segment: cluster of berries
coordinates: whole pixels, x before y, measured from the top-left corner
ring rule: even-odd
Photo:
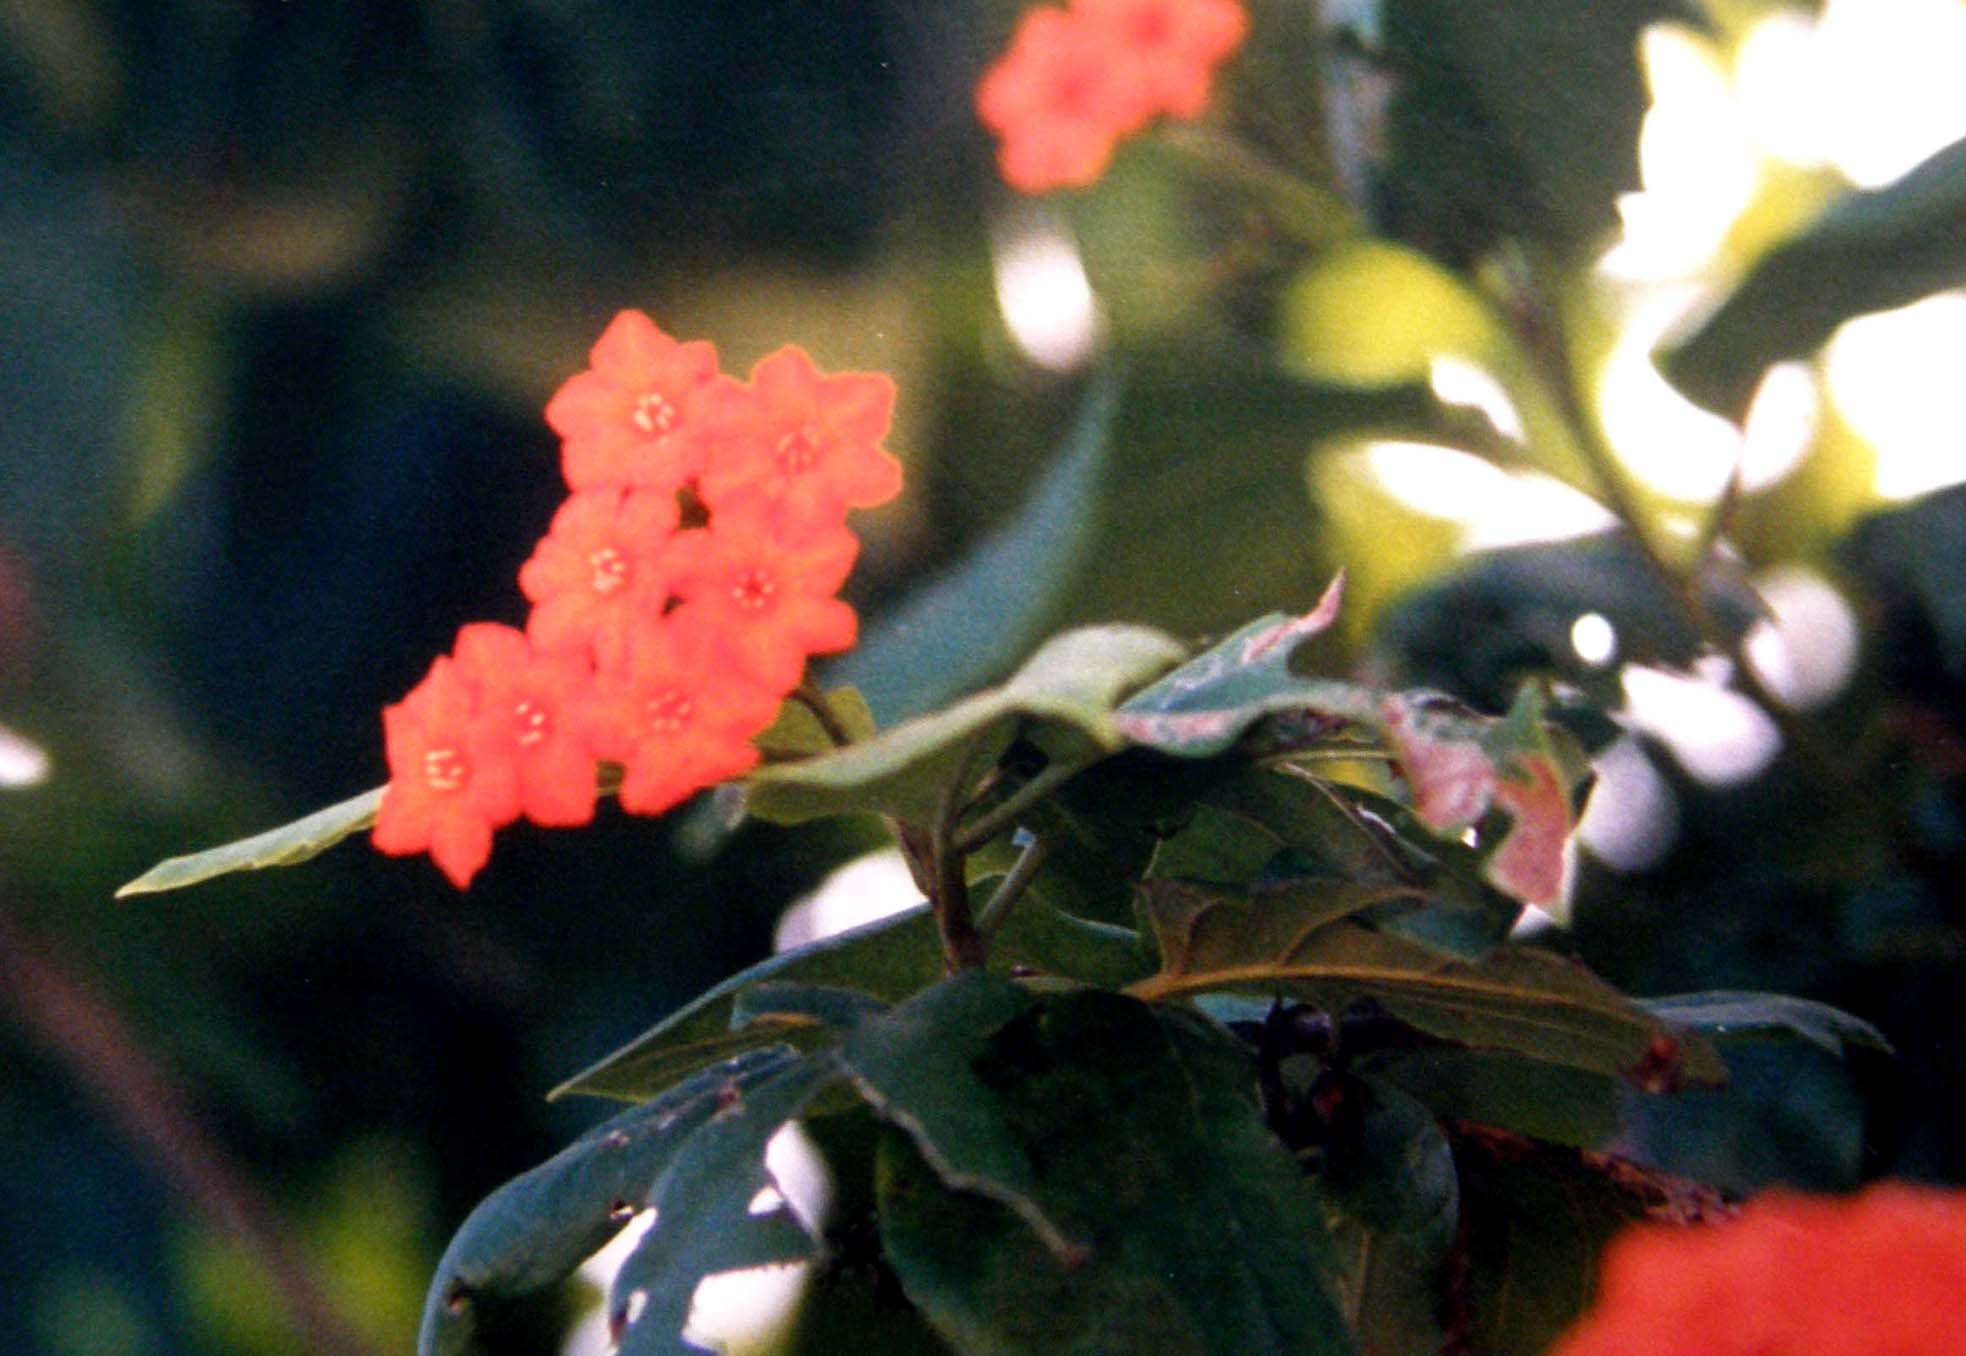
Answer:
[[[542,826],[577,826],[593,818],[600,762],[620,765],[619,802],[630,813],[660,814],[699,790],[749,770],[760,756],[751,742],[801,680],[808,656],[844,650],[856,640],[856,613],[836,596],[859,551],[845,511],[887,502],[901,489],[901,467],[883,449],[896,393],[884,374],[821,374],[803,350],[787,346],[758,362],[746,383],[720,373],[712,344],[676,341],[637,310],[618,315],[591,350],[591,367],[568,380],[547,405],[546,420],[563,439],[562,466],[570,493],[518,578],[532,609],[525,631],[490,623],[468,624],[415,690],[383,712],[390,780],[381,801],[373,843],[390,855],[425,852],[462,889],[488,859],[493,831],[523,816]]]
[[[1006,53],[986,72],[976,91],[979,120],[1000,138],[999,167],[1006,184],[1028,194],[1089,185],[1102,175],[1119,140],[1142,129],[1155,115],[1195,118],[1208,104],[1215,70],[1245,40],[1249,19],[1238,0],[1073,0],[1069,9],[1044,6],[1027,10]]]

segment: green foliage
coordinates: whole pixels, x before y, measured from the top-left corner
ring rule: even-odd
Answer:
[[[116,891],[119,897],[175,890],[198,884],[233,872],[299,864],[312,859],[350,836],[373,827],[383,791],[379,788],[323,809],[286,825],[232,843],[160,862]]]

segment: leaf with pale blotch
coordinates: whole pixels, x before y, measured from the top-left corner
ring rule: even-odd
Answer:
[[[609,1300],[610,1326],[619,1332],[618,1356],[692,1356],[700,1350],[681,1336],[696,1288],[705,1277],[730,1271],[806,1260],[816,1253],[814,1241],[783,1203],[755,1215],[750,1207],[760,1190],[773,1185],[764,1163],[765,1148],[773,1135],[841,1075],[837,1063],[829,1057],[801,1061],[731,1100],[685,1141],[643,1199],[656,1210],[656,1219],[614,1278]]]
[[[699,1073],[661,1097],[628,1110],[592,1130],[551,1159],[500,1188],[473,1210],[446,1249],[430,1285],[417,1349],[420,1356],[452,1356],[470,1349],[478,1295],[513,1296],[531,1293],[562,1280],[623,1228],[642,1203],[671,1157],[733,1097],[790,1067],[798,1057],[783,1048],[753,1051]]]
[[[1305,644],[1328,629],[1339,613],[1343,575],[1333,579],[1315,609],[1298,619],[1273,613],[1250,624],[1130,698],[1114,716],[1115,726],[1134,742],[1176,757],[1210,758],[1227,750],[1258,720],[1275,712],[1313,710],[1343,721],[1372,716],[1371,695],[1352,684],[1300,677],[1291,670],[1291,660]]]
[[[943,709],[890,728],[868,740],[806,760],[761,769],[747,780],[747,805],[753,815],[772,822],[792,823],[830,814],[873,811],[915,824],[930,821],[945,790],[967,761],[982,766],[1003,752],[1024,721],[1055,731],[1090,755],[1122,748],[1127,739],[1114,721],[1114,707],[1127,695],[1185,657],[1186,649],[1166,634],[1143,626],[1109,625],[1068,631],[1047,641],[1008,682]]]
[[[1411,791],[1415,813],[1432,831],[1455,835],[1477,824],[1493,805],[1510,817],[1508,833],[1486,854],[1485,874],[1494,885],[1515,898],[1560,913],[1566,892],[1566,851],[1575,823],[1565,778],[1544,726],[1542,697],[1534,686],[1524,686],[1507,716],[1499,721],[1476,715],[1444,699],[1408,694],[1390,694],[1380,701],[1380,721]]]
[[[1161,970],[1127,989],[1145,1000],[1165,1000],[1219,992],[1290,996],[1334,1012],[1359,999],[1374,999],[1399,1020],[1440,1039],[1475,1049],[1510,1051],[1554,1064],[1644,1079],[1648,1086],[1668,1086],[1676,1079],[1718,1083],[1725,1070],[1707,1041],[1664,1023],[1575,963],[1545,952],[1514,946],[1496,947],[1474,961],[1461,959],[1408,938],[1365,927],[1335,912],[1334,898],[1312,890],[1239,909],[1174,882],[1147,882],[1141,889],[1141,909],[1160,947]]]
[[[384,789],[378,788],[306,816],[287,825],[228,844],[163,861],[115,891],[118,898],[180,889],[235,872],[294,865],[310,860],[350,836],[373,828]]]

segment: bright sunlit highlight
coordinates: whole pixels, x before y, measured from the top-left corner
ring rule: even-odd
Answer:
[[[1680,674],[1644,665],[1630,664],[1621,675],[1629,723],[1664,744],[1689,775],[1709,785],[1731,785],[1751,780],[1765,770],[1781,749],[1781,737],[1771,717],[1749,698],[1724,686],[1718,674]]]
[[[1833,586],[1817,572],[1799,565],[1774,568],[1755,578],[1755,587],[1772,616],[1755,623],[1745,638],[1746,657],[1764,686],[1785,705],[1794,710],[1810,710],[1834,698],[1850,682],[1859,658],[1860,636],[1854,612]]]
[[[1618,872],[1638,872],[1662,862],[1678,836],[1680,821],[1677,799],[1637,739],[1627,736],[1612,742],[1592,762],[1597,777],[1577,829],[1578,842],[1595,857]]]
[[[1827,160],[1859,187],[1876,188],[1890,182],[1936,151],[1966,135],[1966,6],[1955,0],[1827,0],[1817,34],[1824,81],[1819,99],[1825,109],[1822,124]]]
[[[1825,368],[1829,391],[1844,419],[1876,448],[1876,493],[1886,500],[1908,499],[1966,479],[1966,344],[1966,293],[1952,292],[1930,297],[1901,309],[1853,319],[1839,329],[1825,352]]]
[[[1726,71],[1708,43],[1686,29],[1656,24],[1643,35],[1641,51],[1654,102],[1642,125],[1639,156],[1644,192],[1624,196],[1618,205],[1624,228],[1622,240],[1599,262],[1602,272],[1627,280],[1675,278],[1695,273],[1707,263],[1760,182],[1757,154],[1729,85]]]
[[[6,727],[0,724],[0,790],[24,790],[45,782],[51,772],[52,760],[42,748]]]
[[[899,849],[888,849],[858,857],[831,872],[814,891],[792,903],[780,918],[774,937],[774,951],[785,952],[877,920],[923,902]]]
[[[1519,442],[1526,440],[1526,431],[1519,413],[1504,387],[1486,370],[1461,358],[1438,355],[1429,360],[1429,385],[1435,397],[1445,404],[1473,409],[1482,414],[1500,436]]]
[[[1614,521],[1608,511],[1585,495],[1544,475],[1506,471],[1474,455],[1427,444],[1387,441],[1369,444],[1366,461],[1374,476],[1389,494],[1417,511],[1462,525],[1462,549],[1478,550],[1539,541],[1563,540],[1603,530]]]
[[[1573,651],[1581,662],[1592,668],[1600,668],[1610,664],[1616,658],[1618,647],[1616,630],[1608,618],[1599,613],[1584,613],[1575,619],[1569,637]]]
[[[1082,367],[1097,350],[1103,328],[1099,307],[1075,243],[1065,228],[1046,216],[1034,215],[1017,229],[999,232],[994,245],[995,286],[1000,310],[1013,341],[1033,364],[1062,373]]]
[[[1815,21],[1801,13],[1784,10],[1758,21],[1743,39],[1734,58],[1734,91],[1751,136],[1767,154],[1800,168],[1815,168],[1824,165],[1833,122],[1826,92],[1834,88],[1834,71],[1823,48]]]

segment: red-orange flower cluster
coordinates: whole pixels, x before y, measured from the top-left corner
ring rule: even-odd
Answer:
[[[639,311],[621,312],[593,347],[590,367],[567,381],[547,405],[546,419],[562,439],[562,470],[571,492],[518,576],[532,610],[524,632],[489,623],[467,625],[417,688],[383,712],[390,775],[373,836],[377,848],[392,855],[427,852],[461,889],[488,860],[493,831],[523,816],[547,827],[584,824],[594,815],[599,761],[621,765],[620,804],[632,813],[660,814],[701,789],[749,770],[759,757],[751,743],[800,680],[808,657],[849,648],[857,632],[856,613],[836,596],[859,550],[845,513],[891,500],[901,487],[900,465],[883,450],[896,390],[884,374],[824,374],[795,346],[763,358],[744,383],[721,373],[712,344],[675,341]]]
[[[1697,1227],[1642,1226],[1616,1239],[1606,1254],[1597,1304],[1553,1349],[1549,1356],[1956,1356],[1966,1353],[1966,1194],[1886,1183],[1849,1198],[1810,1197],[1780,1192],[1757,1197],[1734,1221]]]
[[[1239,0],[1072,0],[1070,10],[1042,6],[1026,12],[1006,53],[986,72],[976,91],[979,120],[1000,138],[999,168],[1007,184],[1027,194],[1089,185],[1102,175],[1119,140],[1142,129],[1155,115],[1194,118],[1208,103],[1215,70],[1245,39],[1249,22]]]

